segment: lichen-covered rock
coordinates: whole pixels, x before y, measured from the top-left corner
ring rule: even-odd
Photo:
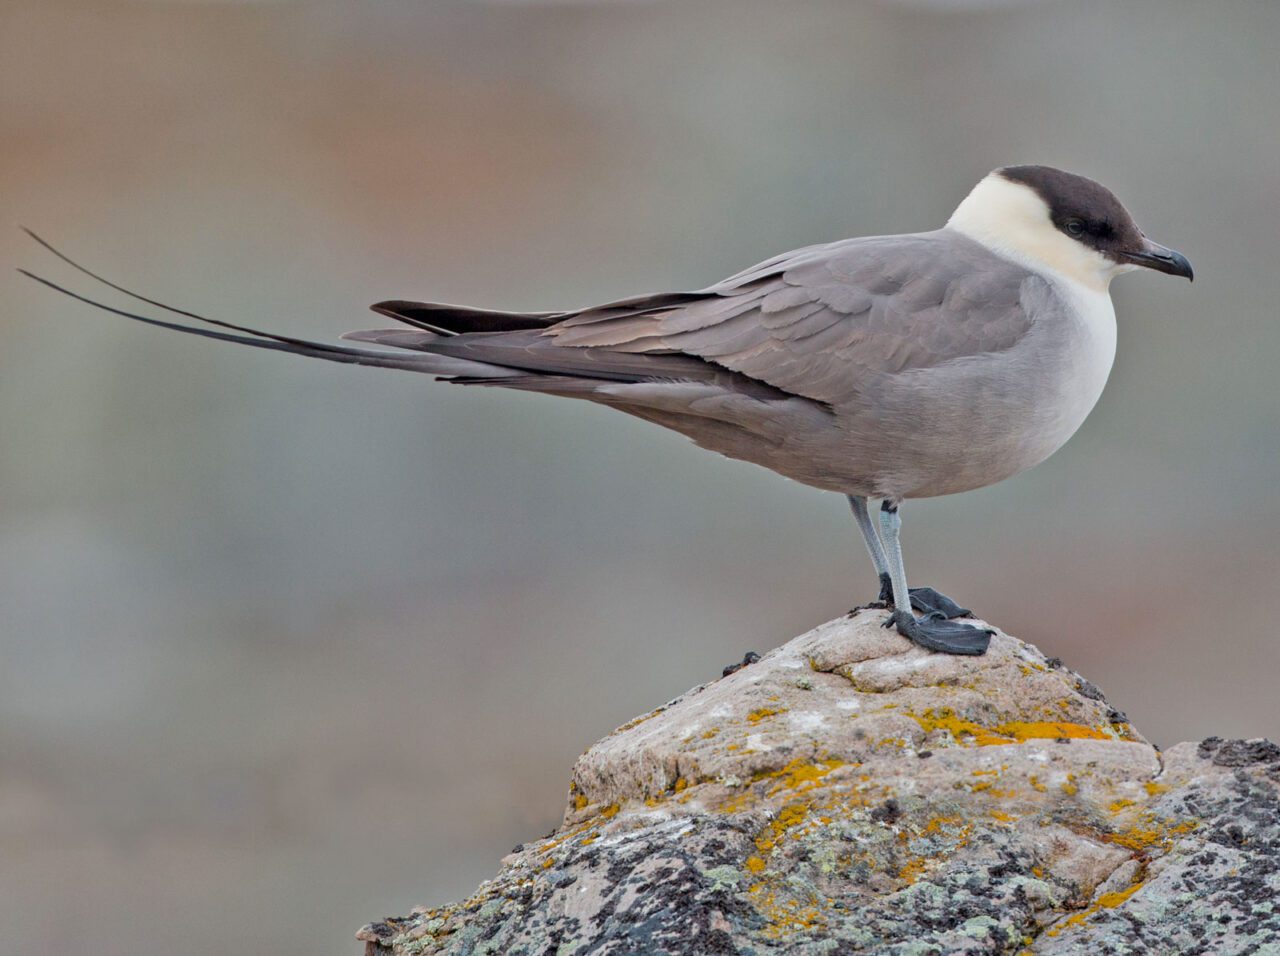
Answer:
[[[653,954],[887,954],[1266,954],[1280,954],[1280,748],[1266,741],[1206,741],[1159,752],[1088,682],[1016,639],[999,632],[983,658],[952,657],[925,652],[880,626],[883,611],[865,610],[817,628],[721,680],[698,688],[615,731],[584,754],[574,768],[564,822],[551,836],[513,851],[498,876],[465,901],[367,925],[358,934],[370,953],[537,956]]]

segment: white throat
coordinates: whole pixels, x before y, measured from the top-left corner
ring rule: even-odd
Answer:
[[[947,223],[947,227],[963,234],[985,246],[998,255],[1040,272],[1096,292],[1107,293],[1112,278],[1128,269],[1067,236],[1053,225],[1048,206],[1032,188],[992,173],[985,177],[959,205]]]

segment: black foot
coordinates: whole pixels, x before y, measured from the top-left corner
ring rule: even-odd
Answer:
[[[728,665],[722,670],[722,676],[728,676],[733,673],[760,660],[760,655],[753,651],[749,651],[744,656],[741,662]]]
[[[984,654],[988,648],[993,631],[964,624],[931,615],[918,619],[911,613],[896,609],[884,623],[884,627],[895,627],[899,633],[916,644],[929,650],[946,654],[975,656]]]
[[[929,587],[909,588],[910,597],[913,609],[927,616],[936,614],[948,619],[963,617],[972,617],[972,611],[959,605],[948,597]],[[890,575],[883,572],[880,576],[880,594],[878,600],[890,608],[894,605]]]

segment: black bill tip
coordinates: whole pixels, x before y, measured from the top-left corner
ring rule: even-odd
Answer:
[[[1194,281],[1194,272],[1190,261],[1181,253],[1145,238],[1140,249],[1122,253],[1120,257],[1121,261],[1167,274],[1183,277],[1190,281]]]

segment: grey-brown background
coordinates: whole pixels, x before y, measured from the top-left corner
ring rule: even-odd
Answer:
[[[1149,233],[1194,260],[1195,285],[1146,274],[1119,281],[1120,354],[1107,394],[1080,434],[1048,464],[994,489],[906,507],[909,570],[1093,677],[1157,743],[1207,735],[1280,734],[1276,697],[1280,350],[1280,4],[1264,2],[999,3],[440,3],[405,0],[251,3],[0,0],[0,786],[0,952],[34,954],[157,952],[343,954],[362,920],[467,892],[511,845],[554,824],[574,755],[612,727],[710,676],[749,647],[763,650],[870,597],[874,580],[842,500],[715,457],[639,421],[573,402],[447,388],[407,374],[332,366],[183,338],[88,312],[16,277],[11,265],[69,274],[16,231],[25,222],[122,282],[214,315],[319,337],[379,321],[363,309],[381,297],[417,297],[537,310],[707,283],[782,249],[843,236],[934,228],[989,167],[1043,161],[1091,174],[1117,189]]]

